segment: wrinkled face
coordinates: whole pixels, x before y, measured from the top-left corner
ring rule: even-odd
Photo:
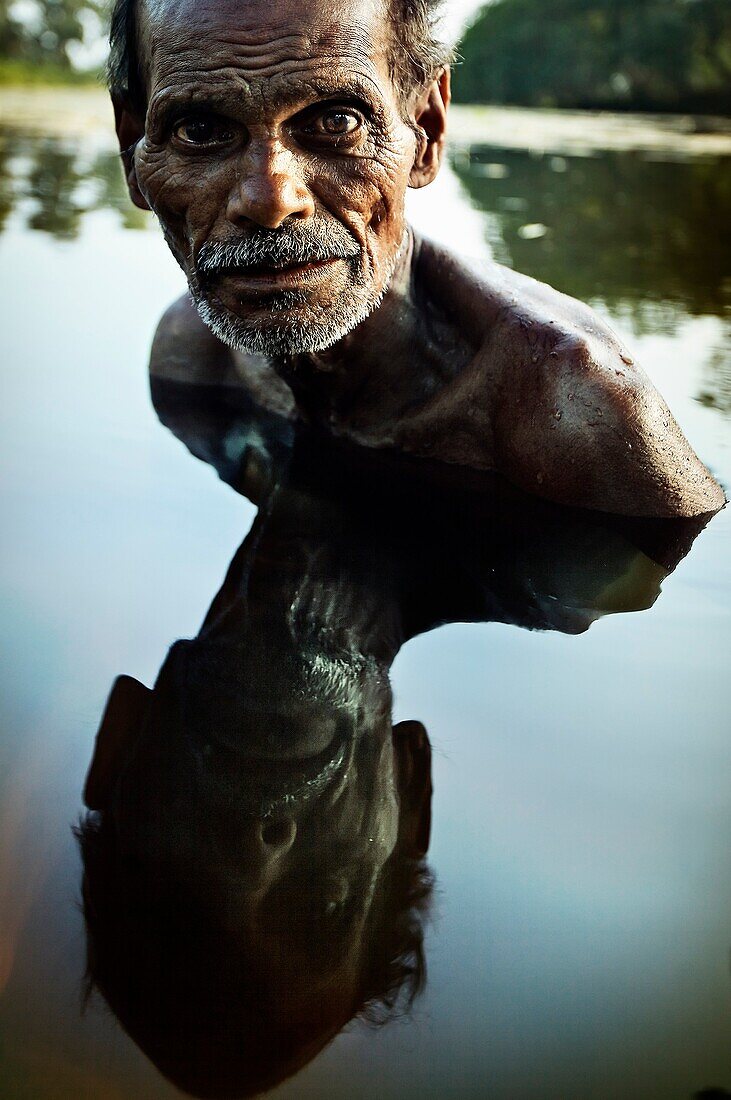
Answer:
[[[330,980],[334,971],[354,979],[360,941],[358,933],[367,919],[378,877],[396,843],[399,826],[398,770],[390,722],[385,719],[357,732],[347,720],[324,749],[308,756],[304,727],[310,726],[315,750],[319,750],[324,728],[332,726],[332,712],[313,703],[307,711],[297,697],[286,720],[284,712],[267,716],[269,728],[300,723],[304,732],[295,755],[265,757],[248,753],[249,716],[243,707],[239,723],[242,747],[234,752],[216,739],[217,723],[212,711],[209,734],[204,728],[188,731],[162,721],[166,702],[158,700],[155,720],[137,743],[116,784],[110,807],[120,851],[162,869],[172,880],[185,883],[193,896],[203,899],[217,926],[241,936],[255,953],[270,989],[293,989]],[[194,700],[186,698],[181,710],[195,719]]]
[[[108,803],[122,853],[156,865],[216,906],[220,924],[248,925],[250,935],[268,934],[278,925],[286,931],[297,909],[309,930],[300,941],[312,948],[312,928],[329,914],[343,926],[364,915],[377,874],[394,847],[399,815],[388,679],[379,665],[357,654],[345,654],[319,639],[317,645],[296,645],[270,636],[264,645],[255,628],[240,635],[239,644],[218,640],[180,641],[172,647],[148,701],[143,724],[125,737],[126,750],[111,774],[113,795]],[[312,896],[309,908],[301,904],[304,895]]]
[[[141,15],[140,56],[146,66],[149,95],[145,134],[135,152],[138,187],[162,223],[169,244],[185,273],[200,313],[222,340],[241,349],[275,355],[319,350],[333,344],[365,318],[379,302],[392,276],[405,235],[404,200],[418,140],[405,118],[387,64],[391,30],[381,0],[349,0],[335,8],[324,0],[248,0],[150,0]]]

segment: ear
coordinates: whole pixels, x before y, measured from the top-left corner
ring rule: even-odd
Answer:
[[[398,762],[398,784],[401,805],[399,827],[399,845],[412,856],[419,857],[426,855],[430,842],[432,785],[431,776],[431,748],[427,732],[422,723],[417,721],[403,721],[393,727],[394,747]]]
[[[94,752],[84,788],[83,799],[90,810],[105,810],[113,785],[141,731],[153,692],[131,676],[120,676],[115,680],[107,702],[96,738]]]
[[[450,83],[450,71],[447,67],[431,82],[418,98],[413,109],[413,118],[419,133],[419,140],[408,184],[413,188],[420,188],[432,182],[439,170],[443,154],[446,136],[446,115],[451,96]]]
[[[144,121],[135,111],[113,96],[113,103],[115,118],[115,124],[123,166],[130,196],[133,203],[142,210],[151,210],[139,187],[137,179],[134,156],[137,144],[144,135]]]

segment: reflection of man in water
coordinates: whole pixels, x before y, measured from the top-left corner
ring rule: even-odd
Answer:
[[[207,454],[220,474],[260,502],[259,516],[230,567],[197,637],[175,643],[152,691],[124,676],[115,686],[103,719],[85,793],[90,812],[81,830],[89,974],[134,1040],[174,1082],[200,1096],[248,1095],[290,1075],[311,1060],[352,1016],[385,1017],[405,1006],[423,983],[422,917],[431,881],[425,864],[430,825],[430,745],[419,722],[392,723],[389,668],[402,643],[448,620],[499,620],[532,628],[581,633],[602,614],[648,607],[701,524],[623,519],[617,531],[604,516],[579,515],[498,486],[477,494],[421,482],[422,466],[397,459],[385,481],[389,489],[368,498],[374,455],[359,448],[320,446],[300,435],[289,451],[285,425],[229,403],[202,407],[200,388],[157,385],[154,399],[161,417],[199,454]],[[418,477],[398,479],[397,469],[418,466]]]
[[[314,505],[297,498],[265,506],[239,551],[196,639],[173,645],[152,692],[127,676],[118,679],[107,706],[84,796],[92,813],[80,831],[85,868],[84,895],[90,976],[132,1037],[171,1080],[197,1096],[244,1096],[270,1087],[305,1064],[356,1015],[378,1022],[407,1007],[424,981],[422,914],[432,885],[424,859],[428,844],[431,785],[429,742],[419,722],[392,723],[388,665],[398,638],[389,572],[376,573],[372,544],[360,560],[356,541],[341,559],[336,512]],[[321,541],[323,527],[333,536],[333,546]]]
[[[586,307],[534,281],[494,265],[477,272],[411,232],[404,220],[405,189],[429,184],[437,173],[444,148],[450,53],[434,35],[435,0],[350,0],[335,13],[324,0],[303,4],[288,0],[117,0],[112,26],[111,88],[130,191],[136,204],[154,209],[189,283],[195,310],[184,300],[172,307],[159,328],[154,369],[242,381],[265,398],[289,401],[293,411],[368,446],[393,447],[460,465],[498,470],[522,487],[559,502],[636,515],[690,516],[722,506],[723,492],[686,442],[663,401],[608,328]]]

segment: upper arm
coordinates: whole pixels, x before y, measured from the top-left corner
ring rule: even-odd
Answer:
[[[503,381],[496,435],[496,460],[503,473],[527,490],[564,504],[629,515],[648,516],[692,516],[715,511],[724,505],[724,492],[693,451],[666,405],[645,374],[630,360],[610,333],[602,328],[589,334],[556,329],[537,355],[512,361],[509,375]]]

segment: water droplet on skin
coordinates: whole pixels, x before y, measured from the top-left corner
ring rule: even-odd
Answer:
[[[558,409],[554,411],[554,417],[556,420],[560,420],[562,416],[562,411]]]

